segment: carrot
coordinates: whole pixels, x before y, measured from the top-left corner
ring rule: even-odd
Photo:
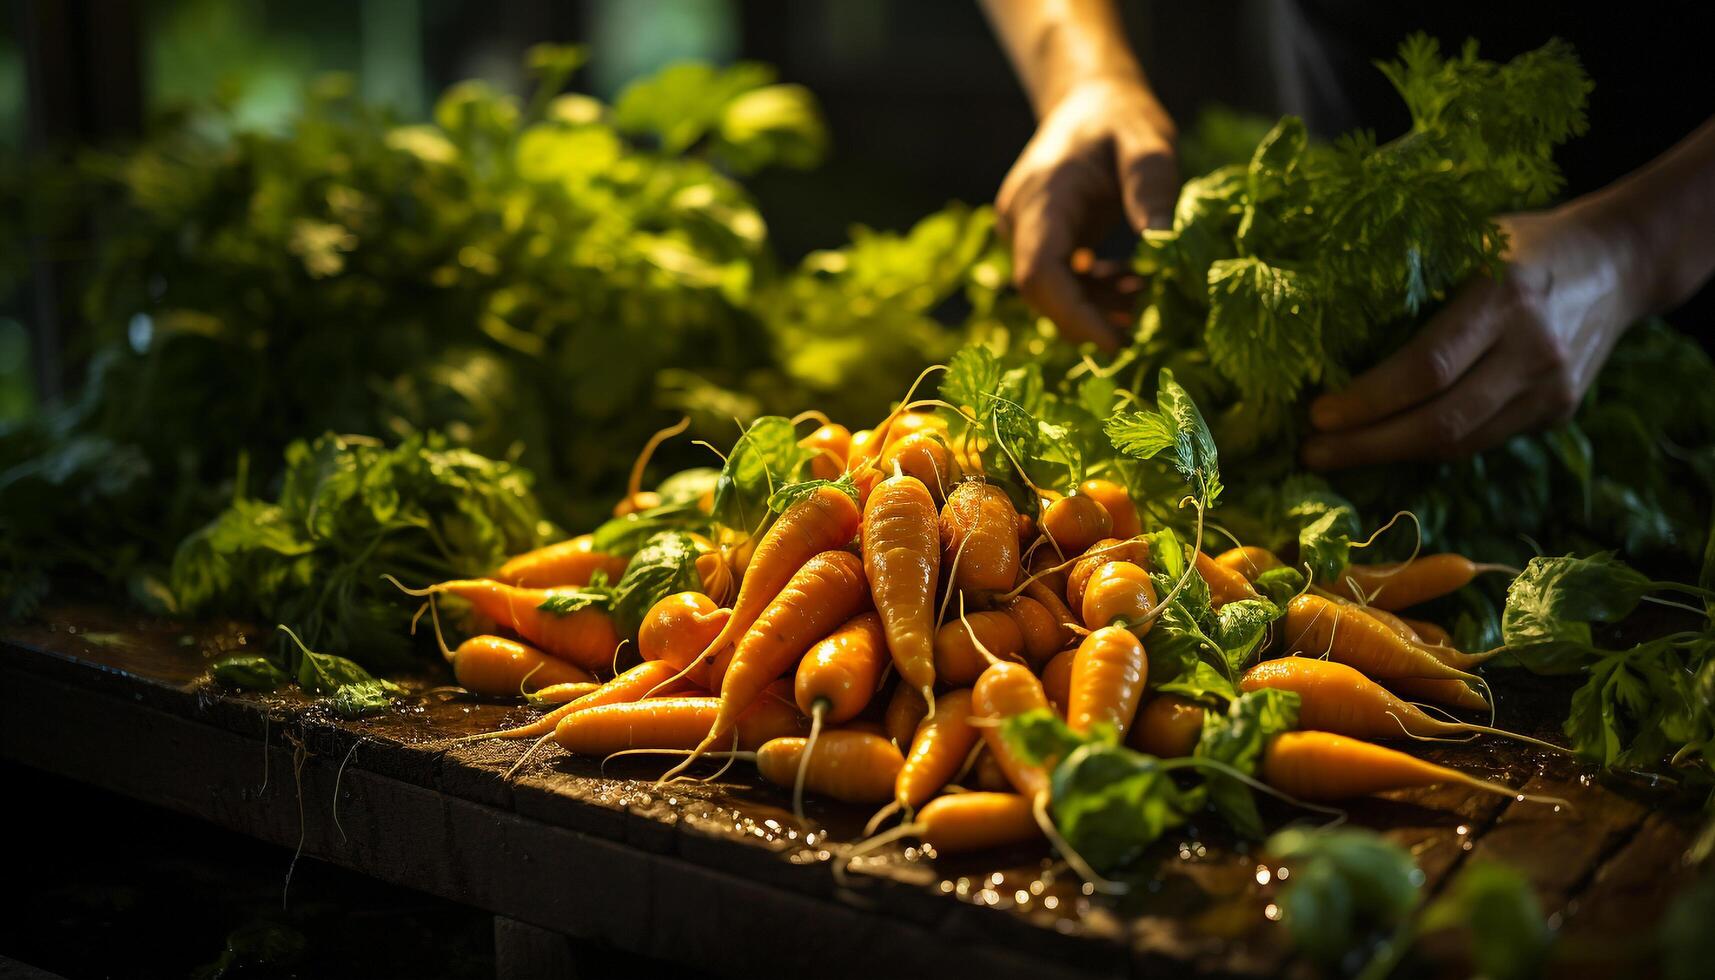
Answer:
[[[1360,610],[1365,614],[1381,622],[1403,638],[1415,644],[1421,642],[1421,636],[1405,620],[1386,610],[1374,607],[1368,607],[1337,596],[1342,603],[1347,603]]]
[[[985,611],[950,620],[936,631],[934,641],[934,664],[937,678],[946,684],[962,686],[974,683],[991,662],[982,649],[995,658],[1023,662],[1024,638],[1015,621],[1004,612]]]
[[[881,447],[873,429],[863,429],[852,433],[847,454],[848,468],[854,471],[859,468],[858,464],[873,460],[880,451]]]
[[[1107,538],[1097,542],[1072,565],[1065,578],[1064,593],[1069,604],[1074,607],[1080,607],[1090,577],[1101,567],[1114,561],[1125,561],[1146,567],[1149,559],[1148,543],[1142,540],[1122,540],[1118,538]]]
[[[1102,566],[1092,575],[1084,592],[1082,603],[1082,617],[1087,628],[1098,629],[1119,623],[1138,632],[1139,636],[1147,634],[1153,622],[1151,614],[1157,605],[1157,597],[1152,581],[1143,568],[1130,562],[1112,562]]]
[[[508,585],[527,588],[545,588],[588,585],[597,571],[603,571],[611,582],[618,582],[629,563],[627,558],[593,551],[593,535],[585,534],[515,556],[503,564],[495,575],[496,580]]]
[[[1251,668],[1240,680],[1241,689],[1248,692],[1268,688],[1295,692],[1300,696],[1299,723],[1304,728],[1367,739],[1396,738],[1405,735],[1424,737],[1446,737],[1473,734],[1495,734],[1557,749],[1539,740],[1486,726],[1437,719],[1398,698],[1354,668],[1338,662],[1296,656],[1266,661]]]
[[[970,792],[949,795],[932,800],[915,816],[915,835],[940,854],[956,854],[1026,843],[1040,839],[1043,835],[1034,815],[1031,799],[1013,793]]]
[[[974,716],[984,721],[981,732],[985,744],[1014,787],[1025,796],[1033,800],[1049,791],[1049,775],[1046,769],[1019,756],[1003,736],[1000,723],[1015,715],[1049,707],[1042,685],[1026,666],[1001,661],[993,664],[980,676],[972,690],[972,711]]]
[[[698,551],[695,564],[702,592],[714,601],[715,605],[724,607],[730,603],[736,583],[736,578],[727,549],[723,549],[702,535],[692,533],[691,537]]]
[[[1390,790],[1449,783],[1523,799],[1566,805],[1564,801],[1524,794],[1502,784],[1489,782],[1397,751],[1335,734],[1316,731],[1295,731],[1278,734],[1264,750],[1261,771],[1263,782],[1297,799],[1318,802],[1342,800]]]
[[[979,480],[973,480],[957,485],[941,510],[939,525],[943,565],[953,570],[952,586],[967,592],[998,592],[1012,589],[1019,572],[1018,516],[1004,490]]]
[[[1387,681],[1387,687],[1396,694],[1412,699],[1470,711],[1490,711],[1491,705],[1482,693],[1460,680],[1417,678],[1392,678]]]
[[[1065,596],[1067,592],[1067,574],[1064,567],[1065,561],[1057,555],[1052,547],[1037,547],[1026,562],[1032,584],[1044,585],[1056,596]]]
[[[813,646],[800,662],[795,675],[795,701],[806,716],[814,718],[819,712],[826,722],[836,724],[847,722],[858,715],[870,702],[888,658],[885,636],[877,613],[865,612],[853,618]]]
[[[1112,537],[1126,539],[1135,537],[1141,533],[1141,524],[1136,506],[1126,488],[1117,482],[1104,479],[1089,479],[1078,485],[1077,494],[1089,497],[1099,503],[1110,517]]]
[[[825,551],[806,562],[766,608],[740,642],[721,682],[720,712],[704,740],[691,755],[666,775],[675,775],[728,736],[741,714],[753,704],[770,682],[800,659],[812,644],[861,611],[869,599],[861,560],[846,551]]]
[[[1025,548],[1037,537],[1037,527],[1035,519],[1031,515],[1022,513],[1018,517],[1018,538],[1020,548]]]
[[[1113,524],[1111,514],[1093,497],[1081,494],[1073,494],[1054,501],[1043,512],[1040,524],[1041,530],[1050,540],[1063,557],[1068,558],[1082,554],[1099,540],[1112,536]]]
[[[1145,703],[1139,713],[1126,743],[1134,749],[1161,758],[1179,758],[1191,755],[1200,739],[1206,710],[1204,706],[1178,695],[1160,694]]]
[[[794,691],[796,704],[811,720],[808,751],[802,754],[803,765],[794,786],[794,814],[802,818],[802,793],[807,774],[804,769],[814,755],[824,722],[843,723],[851,720],[869,704],[888,659],[886,639],[879,617],[873,611],[856,616],[815,645],[800,661],[795,674]]]
[[[1134,720],[1144,690],[1148,664],[1143,644],[1125,628],[1105,626],[1091,633],[1076,649],[1073,656],[1068,696],[1067,724],[1075,732],[1088,732],[1096,725],[1111,726],[1122,740]]]
[[[467,639],[454,651],[451,661],[456,683],[475,694],[491,697],[517,697],[524,693],[526,683],[538,689],[554,685],[594,682],[594,677],[587,671],[519,642],[497,636],[483,635]]]
[[[573,712],[603,705],[640,701],[657,686],[675,692],[683,689],[689,682],[674,679],[676,674],[671,665],[660,661],[645,661],[601,685],[596,691],[565,704],[522,726],[469,737],[467,741],[492,738],[513,739],[544,736],[553,732],[558,722]]]
[[[617,629],[606,611],[591,605],[567,614],[555,613],[539,608],[554,597],[576,590],[519,588],[488,579],[446,581],[418,590],[398,586],[408,594],[418,596],[450,594],[470,602],[478,612],[548,653],[589,670],[606,669],[610,664],[619,641]]]
[[[936,678],[933,646],[934,598],[940,563],[935,503],[920,479],[903,474],[883,481],[871,495],[863,511],[863,570],[895,666],[904,681],[920,691],[933,712],[933,685]]]
[[[1250,582],[1254,582],[1260,573],[1284,566],[1283,562],[1270,550],[1257,546],[1239,546],[1224,552],[1213,559],[1216,564],[1240,573]]]
[[[979,790],[1011,793],[1014,789],[992,753],[988,752],[985,746],[977,752],[976,760],[969,777],[974,786]]]
[[[1329,657],[1358,669],[1371,678],[1382,680],[1405,677],[1470,680],[1472,675],[1443,663],[1427,650],[1401,637],[1386,625],[1357,609],[1307,592],[1288,601],[1283,631],[1287,652]]]
[[[1077,648],[1073,647],[1062,651],[1048,661],[1041,673],[1041,682],[1044,689],[1045,696],[1057,713],[1065,717],[1069,707],[1069,697],[1072,671]]]
[[[1448,553],[1419,556],[1408,563],[1391,563],[1372,565],[1350,565],[1341,574],[1334,590],[1365,604],[1392,611],[1404,609],[1450,593],[1468,584],[1482,571],[1495,570],[1495,566],[1481,565],[1461,555]]]
[[[661,506],[661,496],[655,492],[642,490],[642,482],[646,468],[656,449],[665,441],[687,430],[690,424],[689,417],[683,417],[679,422],[655,432],[646,442],[635,459],[629,475],[626,494],[614,507],[612,515],[616,518]]]
[[[813,479],[836,480],[846,468],[852,445],[852,433],[844,426],[828,422],[797,442],[799,446],[811,450],[816,453],[811,462],[811,475]]]
[[[907,412],[897,411],[874,430],[881,435],[880,450],[884,450],[897,442],[916,434],[938,433],[944,436],[948,428],[947,421],[938,414],[931,412]]]
[[[713,697],[667,697],[593,707],[567,714],[554,729],[554,740],[569,752],[581,755],[604,756],[631,749],[689,750],[705,742],[721,711],[721,700]],[[755,749],[776,738],[799,734],[804,730],[804,719],[793,704],[782,698],[767,695],[749,707],[736,721],[737,744],[740,749]]]
[[[970,723],[971,707],[971,691],[963,689],[941,695],[938,712],[918,727],[896,781],[894,796],[896,804],[908,813],[924,804],[952,780],[977,744],[980,734]]]
[[[896,684],[883,716],[883,726],[888,738],[903,748],[911,746],[916,732],[928,713],[928,706],[921,693],[906,684]]]
[[[592,681],[555,684],[540,688],[526,695],[526,700],[534,706],[561,705],[569,703],[596,692],[603,686],[601,682]]]
[[[884,450],[879,461],[879,468],[883,474],[902,473],[916,478],[924,484],[937,502],[944,501],[948,492],[957,484],[961,471],[951,449],[939,433],[919,432],[890,443]]]
[[[772,739],[757,749],[756,764],[762,777],[782,786],[793,786],[801,769],[804,774],[804,785],[819,794],[847,803],[877,803],[890,799],[903,762],[900,750],[882,736],[860,731],[835,730],[822,733],[821,739],[811,748],[808,739],[791,736]]]
[[[799,569],[816,554],[845,546],[858,532],[859,510],[852,498],[840,490],[824,485],[789,506],[750,551],[743,551],[742,582],[728,622],[696,658],[699,662],[710,657],[736,638],[744,636]]]
[[[1246,577],[1238,571],[1220,564],[1200,550],[1194,554],[1195,567],[1209,587],[1212,607],[1218,608],[1228,602],[1258,597]]]
[[[1002,611],[1010,617],[1021,633],[1025,657],[1033,668],[1038,668],[1062,648],[1063,642],[1060,624],[1043,604],[1026,595],[1019,595],[1002,605]]]
[[[699,654],[723,628],[731,615],[731,610],[720,608],[706,595],[696,592],[681,592],[664,597],[652,606],[641,623],[637,639],[638,653],[647,661],[660,660],[681,671],[691,666]],[[719,678],[712,675],[711,664],[705,661],[686,673],[687,678],[706,688],[718,687]]]
[[[1041,580],[1025,584],[1023,594],[1035,600],[1044,607],[1059,626],[1059,642],[1062,647],[1076,643],[1081,636],[1082,626],[1075,615],[1054,591]]]
[[[1434,623],[1425,620],[1399,617],[1400,621],[1417,634],[1421,641],[1427,644],[1437,646],[1453,646],[1452,635],[1444,628]]]

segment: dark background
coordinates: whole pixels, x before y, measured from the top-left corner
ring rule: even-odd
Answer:
[[[830,160],[813,173],[767,172],[751,182],[783,257],[841,243],[851,223],[896,230],[950,201],[987,202],[1033,127],[1028,105],[974,0],[593,0],[464,2],[460,0],[7,0],[0,8],[0,151],[98,143],[136,132],[151,114],[222,92],[236,100],[246,125],[277,126],[292,115],[306,81],[325,70],[353,71],[366,98],[392,105],[402,117],[421,117],[446,85],[476,75],[519,88],[521,51],[541,40],[586,42],[594,54],[578,85],[609,97],[629,79],[681,58],[763,60],[816,93],[826,112],[835,144]],[[1444,3],[1411,5],[1334,0],[1204,0],[1194,3],[1122,2],[1133,42],[1164,101],[1185,129],[1211,102],[1266,116],[1298,111],[1323,135],[1365,125],[1385,139],[1406,125],[1398,101],[1369,61],[1390,55],[1408,30],[1426,29],[1449,47],[1476,36],[1490,57],[1508,58],[1557,34],[1572,40],[1597,84],[1590,111],[1592,133],[1562,151],[1571,193],[1595,188],[1650,159],[1715,110],[1715,73],[1709,69],[1701,5],[1693,3],[1593,4]],[[28,409],[27,333],[59,313],[26,295],[0,307],[0,420]],[[1710,311],[1707,295],[1678,320],[1700,333]],[[1129,242],[1118,233],[1109,250],[1123,254]]]

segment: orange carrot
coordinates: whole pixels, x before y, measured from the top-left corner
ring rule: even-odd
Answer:
[[[1062,567],[1065,560],[1051,547],[1038,547],[1031,554],[1028,561],[1029,580],[1034,584],[1041,584],[1063,599],[1068,593],[1068,572]]]
[[[1118,623],[1137,632],[1139,636],[1147,634],[1153,623],[1152,613],[1158,601],[1152,581],[1143,568],[1130,562],[1112,562],[1100,567],[1091,577],[1083,595],[1082,606],[1083,619],[1087,628],[1098,629]]]
[[[660,661],[645,661],[608,681],[595,691],[568,703],[522,726],[471,737],[472,740],[488,738],[514,739],[543,736],[553,732],[558,722],[573,712],[603,705],[636,702],[659,686],[668,685],[665,690],[677,693],[690,685],[685,679],[674,681],[675,672],[671,665]]]
[[[731,614],[729,609],[720,608],[705,594],[687,591],[666,596],[652,606],[641,623],[637,639],[638,651],[644,660],[660,660],[681,671],[691,666],[698,656],[724,627]],[[718,687],[719,678],[711,676],[711,664],[704,662],[687,671],[687,678],[707,689]]]
[[[1068,603],[1075,608],[1082,606],[1084,592],[1090,578],[1099,568],[1111,562],[1124,561],[1147,567],[1149,558],[1148,543],[1140,539],[1124,540],[1116,538],[1107,538],[1097,542],[1081,557],[1074,563],[1067,574],[1064,592]]]
[[[1041,684],[1028,668],[1018,664],[1002,661],[991,665],[981,676],[972,690],[972,711],[974,716],[984,721],[981,732],[985,744],[1007,776],[1010,783],[1023,795],[1033,800],[1049,791],[1049,774],[1045,768],[1022,758],[1003,737],[1000,724],[1006,719],[1025,712],[1048,708],[1048,703]]]
[[[914,835],[940,854],[957,854],[1031,842],[1041,838],[1041,830],[1034,815],[1032,800],[1014,793],[969,792],[942,796],[931,801],[916,814]]]
[[[1335,801],[1391,790],[1448,783],[1520,798],[1564,804],[1564,801],[1526,795],[1502,784],[1485,781],[1394,750],[1331,733],[1312,731],[1296,731],[1278,734],[1265,749],[1260,772],[1265,783],[1297,799],[1314,802]]]
[[[639,491],[627,495],[619,500],[612,510],[612,516],[616,518],[622,517],[648,510],[661,506],[662,499],[656,491]]]
[[[1243,574],[1238,571],[1220,564],[1203,552],[1197,551],[1194,557],[1196,569],[1208,585],[1213,607],[1218,608],[1228,602],[1257,598],[1257,594]]]
[[[618,582],[629,563],[627,558],[593,551],[593,535],[585,534],[515,556],[501,566],[495,577],[499,582],[517,587],[531,588],[575,587],[589,584],[597,571],[604,572],[610,582]]]
[[[592,681],[555,684],[532,691],[526,695],[526,700],[533,705],[538,706],[567,704],[594,693],[604,685],[600,682]]]
[[[935,504],[921,480],[902,474],[883,481],[872,493],[863,513],[863,571],[887,640],[887,647],[901,678],[923,694],[932,711],[935,676],[933,645],[935,587],[941,566]]]
[[[1026,595],[1020,595],[1005,603],[1002,609],[1019,629],[1023,640],[1023,651],[1032,668],[1038,668],[1062,648],[1063,642],[1060,624],[1046,607],[1036,600]]]
[[[1057,713],[1065,717],[1069,707],[1072,672],[1077,646],[1062,651],[1048,661],[1041,674],[1041,680],[1046,698]]]
[[[881,444],[879,452],[908,437],[918,434],[934,433],[944,435],[948,428],[947,421],[938,414],[931,412],[897,411],[874,430],[881,435]]]
[[[959,481],[960,469],[952,451],[940,434],[925,432],[919,432],[890,443],[883,452],[878,465],[883,474],[902,473],[920,480],[936,501],[944,501],[948,493]]]
[[[921,693],[907,684],[896,684],[884,713],[883,727],[888,737],[904,750],[911,745],[916,732],[928,713],[928,706]]]
[[[1354,668],[1341,663],[1296,656],[1266,661],[1251,668],[1241,679],[1241,688],[1248,692],[1267,688],[1296,692],[1300,697],[1299,724],[1305,728],[1365,739],[1397,738],[1402,736],[1441,737],[1492,733],[1546,747],[1540,740],[1485,726],[1440,720],[1399,699]]]
[[[1427,650],[1402,638],[1389,627],[1359,610],[1308,592],[1289,601],[1283,624],[1286,651],[1330,658],[1349,665],[1378,680],[1407,677],[1470,680],[1471,674],[1443,663]]]
[[[582,755],[604,756],[630,749],[689,750],[706,740],[722,709],[720,699],[709,697],[668,697],[593,707],[567,714],[554,729],[554,740],[569,752]],[[741,750],[754,750],[772,739],[802,733],[806,721],[790,702],[778,697],[764,696],[739,716],[736,723],[737,745]]]
[[[1444,646],[1453,646],[1452,635],[1444,628],[1434,623],[1425,620],[1400,617],[1401,621],[1416,633],[1423,642],[1431,645]]]
[[[1284,566],[1283,562],[1270,550],[1257,546],[1243,546],[1233,548],[1215,557],[1214,563],[1240,573],[1250,582],[1254,582],[1260,573]]]
[[[589,670],[605,669],[610,665],[619,641],[617,629],[606,611],[590,604],[565,615],[539,608],[555,597],[574,590],[517,588],[492,580],[448,580],[420,590],[404,589],[410,595],[450,594],[470,602],[478,612],[502,627],[511,630],[543,651]]]
[[[843,491],[823,485],[786,509],[746,556],[742,582],[728,622],[696,659],[701,660],[714,656],[724,646],[745,634],[801,567],[814,555],[845,546],[857,534],[860,518],[856,502]]]
[[[873,612],[865,612],[851,619],[813,646],[800,662],[795,675],[795,700],[802,713],[814,719],[819,713],[827,723],[839,724],[851,720],[869,704],[888,658],[886,640],[879,617]]]
[[[1386,686],[1396,694],[1411,699],[1463,710],[1488,712],[1491,708],[1490,703],[1484,695],[1463,681],[1447,679],[1409,678],[1393,678],[1388,680]]]
[[[1069,558],[1082,554],[1098,541],[1113,535],[1113,523],[1110,513],[1093,497],[1081,494],[1073,494],[1054,501],[1043,512],[1040,524],[1042,530],[1063,557]]]
[[[881,447],[873,429],[863,429],[852,433],[847,454],[848,467],[854,471],[859,468],[858,464],[872,460],[879,454]]]
[[[969,614],[961,619],[951,619],[934,634],[934,661],[936,675],[943,683],[960,686],[973,684],[989,665],[989,658],[983,654],[982,648],[995,658],[1023,662],[1024,638],[1015,621],[1003,612],[988,611]]]
[[[801,768],[804,774],[804,786],[819,794],[847,803],[876,803],[890,799],[903,762],[900,751],[884,737],[862,731],[835,730],[822,733],[820,740],[810,749],[808,739],[790,736],[774,738],[757,749],[756,763],[761,776],[779,785],[793,787]]]
[[[1143,644],[1127,629],[1105,625],[1091,633],[1074,651],[1068,695],[1067,724],[1074,732],[1089,732],[1096,725],[1108,725],[1123,739],[1135,716],[1144,690],[1148,664]]]
[[[896,781],[894,800],[906,813],[921,806],[948,784],[958,772],[980,737],[978,730],[970,724],[971,691],[962,689],[941,695],[938,712],[919,726]]]
[[[1062,647],[1076,643],[1081,636],[1082,628],[1077,617],[1055,593],[1042,580],[1025,584],[1023,594],[1035,600],[1044,607],[1059,626],[1059,641]]]
[[[948,498],[941,512],[939,525],[943,566],[954,570],[952,586],[968,592],[998,592],[1011,589],[1017,580],[1019,568],[1018,516],[1004,490],[978,479],[959,484]]]
[[[667,775],[674,775],[727,737],[741,714],[753,704],[770,682],[800,659],[811,645],[862,610],[869,598],[861,560],[846,551],[825,551],[806,562],[765,609],[739,643],[721,684],[720,712],[706,738],[687,759]]]
[[[1098,502],[1110,517],[1112,537],[1126,539],[1135,537],[1141,533],[1141,524],[1135,504],[1126,488],[1116,482],[1104,479],[1089,479],[1080,484],[1077,491],[1078,495],[1086,496]]]
[[[986,746],[977,752],[976,761],[968,778],[978,790],[1013,793],[1013,787],[992,753],[988,752]]]
[[[836,480],[846,469],[852,443],[852,435],[846,427],[832,423],[823,425],[799,441],[798,445],[816,453],[811,462],[811,475],[813,479]]]
[[[1177,758],[1191,755],[1200,739],[1206,710],[1202,705],[1177,695],[1161,694],[1149,700],[1138,713],[1135,724],[1127,740],[1129,746],[1139,751],[1161,758]]]
[[[1348,597],[1378,608],[1394,611],[1407,608],[1450,593],[1468,584],[1481,572],[1491,569],[1459,554],[1444,553],[1421,556],[1407,563],[1391,563],[1372,565],[1350,565],[1342,573],[1334,589]]]
[[[525,686],[536,689],[557,685],[593,682],[594,678],[589,672],[522,643],[497,636],[485,635],[466,639],[454,652],[451,662],[457,684],[475,694],[491,697],[517,697],[525,693]]]

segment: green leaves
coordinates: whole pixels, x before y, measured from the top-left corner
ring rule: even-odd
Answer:
[[[1502,621],[1503,634],[1509,650],[1526,664],[1544,672],[1560,672],[1575,667],[1585,657],[1594,652],[1590,622],[1614,622],[1629,614],[1655,583],[1616,559],[1611,551],[1584,557],[1534,558],[1509,586]]]
[[[1205,713],[1203,729],[1194,753],[1195,757],[1223,763],[1247,776],[1255,774],[1268,740],[1297,726],[1300,700],[1298,693],[1271,689],[1240,694],[1230,703],[1224,716],[1211,711]],[[1264,831],[1250,788],[1228,774],[1216,772],[1208,776],[1209,801],[1235,831],[1246,837],[1261,837]]]
[[[293,679],[268,657],[257,653],[234,653],[219,658],[210,665],[209,672],[213,679],[223,684],[245,691],[274,691]]]
[[[728,527],[750,531],[769,513],[769,500],[776,491],[800,480],[814,453],[798,445],[798,436],[790,420],[775,415],[756,419],[744,432],[730,452],[715,487],[713,517]]]
[[[1326,356],[1320,341],[1320,318],[1310,286],[1301,273],[1282,266],[1272,266],[1255,255],[1213,262],[1208,275],[1210,307],[1204,336],[1211,362],[1223,374],[1238,381],[1243,396],[1263,400],[1291,401],[1306,384],[1320,380]]]
[[[681,532],[662,532],[651,537],[632,557],[621,580],[613,589],[612,613],[621,636],[634,636],[648,610],[663,597],[682,591],[701,591],[702,585],[696,564],[699,552],[693,539]]]
[[[1408,852],[1371,831],[1351,828],[1316,831],[1290,827],[1271,836],[1264,850],[1290,867],[1291,874],[1278,896],[1282,920],[1298,948],[1322,963],[1338,962],[1372,930],[1391,930],[1404,920],[1417,905],[1423,876]]]
[[[308,648],[294,631],[281,624],[277,629],[290,640],[295,650],[296,661],[295,680],[305,692],[323,696],[323,702],[343,717],[356,717],[381,711],[391,706],[394,697],[404,693],[403,689],[390,681],[377,679],[352,660],[335,655],[315,652]]]
[[[1134,858],[1170,828],[1183,822],[1196,803],[1196,794],[1182,791],[1157,759],[1114,745],[1087,743],[1072,751],[1054,770],[1052,782],[1052,811],[1057,829],[1072,847],[1097,871],[1115,868]]]
[[[768,508],[775,513],[783,513],[793,505],[825,487],[833,489],[845,494],[856,502],[858,495],[856,487],[848,475],[836,480],[812,480],[791,484],[776,491],[768,498]]]
[[[1221,490],[1216,444],[1196,405],[1174,378],[1172,371],[1164,368],[1160,373],[1156,411],[1150,412],[1118,413],[1106,421],[1104,430],[1118,451],[1139,459],[1149,459],[1165,451],[1205,507],[1212,505]]]
[[[723,68],[695,62],[681,62],[629,85],[619,95],[612,112],[615,125],[623,132],[653,135],[667,154],[681,154],[707,137],[715,154],[739,172],[748,173],[776,163],[805,169],[819,163],[827,148],[828,136],[815,100],[803,86],[772,84],[776,73],[766,65],[745,61]]]
[[[1418,925],[1421,932],[1451,929],[1465,933],[1469,941],[1473,962],[1481,976],[1498,980],[1528,980],[1542,975],[1555,939],[1529,881],[1517,871],[1496,862],[1478,860],[1467,865],[1440,896],[1424,909]]]

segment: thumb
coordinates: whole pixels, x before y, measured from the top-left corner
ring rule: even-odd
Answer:
[[[1171,148],[1158,143],[1150,147],[1129,152],[1122,144],[1118,168],[1121,184],[1121,195],[1128,222],[1139,232],[1147,228],[1171,228],[1179,183],[1177,160]]]

